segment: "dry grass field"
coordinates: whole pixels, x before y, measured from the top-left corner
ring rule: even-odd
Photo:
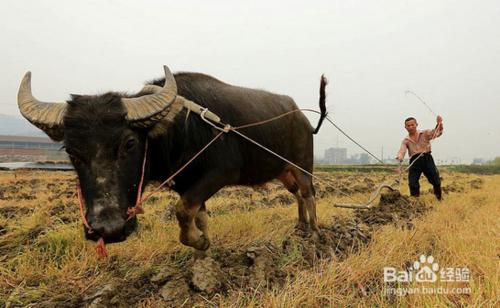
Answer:
[[[439,204],[429,192],[430,185],[423,180],[422,197],[418,200],[386,193],[374,209],[364,211],[334,208],[336,202],[346,203],[351,201],[323,183],[316,184],[319,221],[323,232],[322,238],[318,240],[294,229],[297,211],[294,198],[276,183],[256,188],[231,187],[220,192],[206,203],[210,213],[209,226],[212,244],[207,258],[194,260],[192,250],[179,243],[177,224],[172,209],[177,197],[173,192],[161,192],[145,204],[146,214],[139,216],[139,229],[125,242],[107,245],[109,257],[105,260],[95,254],[95,244],[84,240],[75,191],[74,173],[70,172],[4,171],[0,173],[0,307],[34,306],[39,307],[118,307],[221,306],[225,307],[256,306],[274,307],[423,306],[429,307],[468,306],[498,307],[500,279],[500,175],[482,176],[443,171],[444,201]],[[422,254],[433,257],[441,268],[466,268],[470,274],[466,281],[404,282],[384,282],[384,267],[393,267],[401,271],[409,269]],[[317,172],[320,176],[356,199],[367,200],[375,185],[392,179],[393,174],[380,172]],[[395,294],[387,291],[396,288],[424,288],[442,291],[431,294]],[[402,195],[408,195],[405,181],[402,190]],[[460,288],[464,294],[455,293]]]

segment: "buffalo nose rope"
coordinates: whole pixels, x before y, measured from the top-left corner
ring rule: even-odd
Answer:
[[[141,204],[144,200],[141,200],[142,192],[142,188],[144,179],[145,169],[148,147],[148,140],[146,139],[143,159],[141,171],[141,175],[139,183],[137,196],[135,206],[127,209],[127,214],[128,216],[127,221],[132,218],[138,214],[144,213]],[[84,210],[84,200],[81,189],[79,178],[77,177],[76,181],[77,183],[77,191],[79,202],[80,213],[84,226],[86,227],[89,234],[92,234],[94,231],[87,221],[86,216]],[[100,237],[97,242],[96,248],[96,252],[98,256],[103,257],[107,257],[108,255],[103,237]]]

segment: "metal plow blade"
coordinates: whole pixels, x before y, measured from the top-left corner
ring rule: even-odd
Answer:
[[[366,204],[336,204],[333,206],[341,208],[360,209],[369,209],[373,207],[374,205],[372,204],[375,199],[379,196],[382,190],[382,189],[386,188],[392,191],[399,190],[386,183],[381,183],[378,187],[376,191],[374,192]]]

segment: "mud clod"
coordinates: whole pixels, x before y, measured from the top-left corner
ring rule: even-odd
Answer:
[[[160,290],[160,294],[163,300],[175,306],[179,306],[189,300],[191,296],[190,294],[190,290],[188,285],[182,277],[176,277],[165,284]]]
[[[263,246],[261,247],[250,247],[247,249],[246,256],[249,258],[251,265],[249,269],[250,270],[249,281],[249,286],[253,288],[266,287],[276,279],[273,278],[280,275],[276,275],[275,263],[271,254],[271,251],[267,247]]]
[[[334,218],[331,225],[320,225],[321,235],[318,240],[308,232],[297,230],[283,241],[283,248],[286,253],[293,253],[293,250],[298,249],[304,261],[310,266],[320,259],[336,258],[341,260],[345,258],[351,253],[358,251],[362,247],[370,241],[371,237],[368,226],[360,225],[353,219],[346,219]]]
[[[105,285],[100,289],[96,292],[91,295],[84,297],[84,301],[89,302],[90,302],[89,306],[88,307],[96,308],[107,307],[106,303],[109,303],[112,298],[116,292],[116,291],[118,287],[117,283],[113,282],[112,282]]]
[[[209,257],[205,257],[207,258],[195,260],[191,270],[192,274],[191,282],[195,290],[209,294],[212,294],[222,289],[223,285],[223,274],[218,263],[213,259]]]
[[[298,229],[283,241],[283,249],[285,253],[291,254],[298,250],[302,259],[308,264],[312,265],[319,259],[331,258],[333,257],[341,260],[360,249],[371,240],[371,232],[378,227],[386,224],[393,223],[398,226],[405,227],[411,227],[413,219],[422,215],[430,209],[424,202],[403,196],[399,192],[396,191],[382,194],[378,205],[366,210],[355,210],[354,218],[341,218],[333,217],[331,225],[324,225],[320,226],[321,236],[318,240],[311,236],[310,232],[305,232]]]
[[[464,186],[461,185],[454,181],[448,185],[446,185],[442,187],[442,191],[445,193],[456,192],[464,192]]]
[[[173,267],[168,266],[163,268],[160,271],[150,279],[151,282],[157,284],[162,284],[164,283],[173,277],[175,277],[179,270]]]
[[[478,178],[471,180],[470,183],[471,188],[476,189],[481,189],[483,187],[484,181],[484,180],[480,178]]]
[[[33,212],[33,210],[28,208],[16,206],[7,205],[7,206],[0,207],[0,215],[1,215],[8,219],[13,218],[20,216],[27,215]]]
[[[412,225],[411,221],[415,218],[420,216],[431,209],[424,202],[417,199],[413,199],[409,197],[403,196],[397,191],[387,192],[382,194],[378,205],[366,210],[355,210],[354,214],[357,222],[368,225],[373,228],[390,223],[393,223],[399,226],[411,227]]]

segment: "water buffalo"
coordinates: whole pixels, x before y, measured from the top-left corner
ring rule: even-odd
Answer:
[[[85,238],[95,241],[102,238],[106,243],[122,241],[137,228],[137,218],[128,219],[127,209],[134,206],[140,180],[143,155],[147,157],[143,186],[151,180],[163,181],[210,141],[218,131],[206,123],[197,115],[186,111],[185,103],[191,101],[208,108],[226,123],[236,126],[268,119],[298,108],[293,100],[287,96],[231,85],[201,73],[178,73],[174,75],[165,66],[165,78],[153,81],[137,94],[110,92],[99,95],[74,95],[66,102],[41,102],[32,95],[30,71],[23,77],[18,94],[18,106],[23,116],[55,141],[62,141],[79,178],[86,211],[85,217],[91,230],[84,226]],[[313,182],[310,176],[230,131],[215,142],[175,178],[171,188],[181,196],[174,209],[180,228],[180,242],[204,252],[210,245],[207,229],[207,216],[205,201],[222,188],[229,185],[258,185],[278,178],[298,201],[298,227],[318,232]],[[320,86],[321,118],[315,129],[301,111],[258,126],[243,128],[241,132],[309,172],[313,170],[313,135],[318,131],[325,116],[325,92],[326,80],[322,75]],[[146,139],[148,146],[145,152]]]

